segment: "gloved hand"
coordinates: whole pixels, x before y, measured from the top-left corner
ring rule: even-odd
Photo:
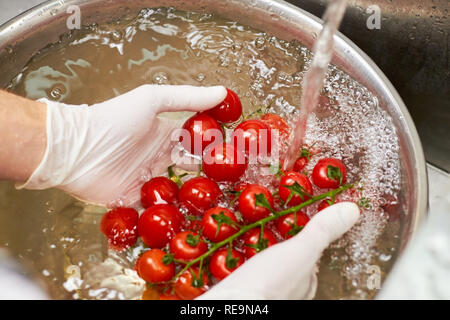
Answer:
[[[225,99],[227,92],[223,86],[209,87],[144,85],[127,93],[102,103],[91,105],[73,106],[41,99],[47,106],[47,144],[45,154],[40,164],[25,184],[16,188],[37,189],[59,188],[86,202],[109,206],[116,205],[129,206],[138,201],[140,196],[139,190],[144,182],[142,177],[158,176],[164,173],[171,164],[170,149],[171,136],[174,130],[181,127],[188,115],[174,119],[159,116],[163,112],[192,111],[202,111],[212,108]]]
[[[358,206],[351,202],[340,202],[321,211],[314,216],[300,233],[291,239],[270,247],[255,255],[218,284],[196,299],[205,300],[213,300],[218,299],[222,300],[311,299],[315,296],[317,285],[317,263],[323,251],[334,241],[339,238],[355,224],[359,217],[360,212]]]

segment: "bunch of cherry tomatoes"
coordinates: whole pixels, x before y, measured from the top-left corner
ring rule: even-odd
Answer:
[[[213,109],[196,114],[186,121],[183,128],[190,133],[190,139],[179,139],[186,152],[195,153],[194,140],[201,141],[201,155],[208,151],[214,161],[202,162],[202,174],[183,182],[170,167],[169,177],[155,177],[143,185],[141,191],[141,203],[145,210],[140,216],[135,209],[120,207],[106,213],[101,222],[101,230],[107,237],[111,247],[117,250],[125,250],[135,245],[139,237],[147,248],[138,258],[135,268],[140,277],[151,286],[159,299],[193,299],[205,292],[210,286],[226,277],[254,255],[268,247],[297,234],[309,222],[309,217],[300,211],[285,215],[262,227],[251,228],[236,239],[227,240],[247,226],[273,215],[275,208],[288,208],[298,205],[312,197],[313,191],[312,183],[321,188],[334,189],[346,183],[346,168],[340,160],[329,158],[320,159],[312,172],[311,181],[302,171],[312,154],[304,149],[292,169],[287,171],[279,170],[279,185],[276,193],[272,194],[269,189],[261,185],[247,183],[241,179],[247,169],[247,161],[237,161],[238,157],[246,159],[254,152],[271,153],[270,130],[277,130],[281,138],[289,138],[291,129],[280,116],[268,113],[257,119],[244,120],[235,127],[231,143],[209,141],[204,137],[208,129],[223,130],[221,125],[239,122],[242,117],[242,105],[237,95],[229,89],[226,99]],[[330,205],[334,199],[327,199],[319,204],[319,211]],[[256,143],[257,148],[250,149],[251,143]],[[259,134],[265,130],[265,135]]]

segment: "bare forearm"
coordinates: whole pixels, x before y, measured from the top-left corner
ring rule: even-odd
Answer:
[[[23,182],[27,180],[39,164],[44,154],[46,145],[46,105],[41,103],[23,98],[4,91],[0,91],[0,180],[9,180]]]

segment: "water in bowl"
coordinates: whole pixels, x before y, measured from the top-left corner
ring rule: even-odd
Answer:
[[[34,99],[43,97],[72,104],[92,104],[117,96],[145,83],[163,84],[224,85],[239,93],[247,115],[262,106],[269,106],[268,111],[281,114],[292,126],[301,108],[302,83],[312,60],[312,53],[298,41],[286,41],[247,26],[209,14],[178,11],[172,8],[143,9],[137,17],[123,19],[109,24],[88,26],[62,36],[60,41],[41,50],[11,82],[7,89],[18,94]],[[357,182],[361,196],[372,200],[363,210],[361,221],[348,233],[327,250],[321,260],[317,298],[372,298],[377,292],[377,277],[383,280],[397,255],[401,225],[398,217],[403,213],[396,207],[400,193],[400,180],[399,143],[391,117],[378,106],[378,100],[371,92],[335,66],[330,65],[315,113],[308,118],[304,143],[321,149],[321,157],[329,156],[341,158],[347,164],[349,181]],[[132,270],[135,251],[119,254],[108,249],[106,241],[100,233],[98,224],[105,209],[86,205],[57,190],[39,191],[17,191],[8,183],[0,183],[0,246],[8,247],[43,280],[53,298],[116,299],[140,298],[144,284]],[[310,172],[319,157],[314,157],[305,170]],[[316,210],[313,205],[307,211],[311,215]],[[255,179],[249,172],[246,179]]]

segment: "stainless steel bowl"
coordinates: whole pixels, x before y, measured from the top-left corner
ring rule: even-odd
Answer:
[[[72,5],[80,6],[82,17],[82,24],[100,23],[115,20],[126,15],[136,15],[142,7],[173,6],[181,10],[189,10],[211,12],[265,31],[285,40],[297,39],[310,48],[321,29],[320,19],[286,2],[277,0],[199,0],[195,1],[165,0],[53,0],[36,7],[12,20],[0,28],[0,87],[5,87],[9,82],[26,64],[32,55],[48,44],[57,41],[60,35],[68,31],[66,22],[70,14],[65,11]],[[427,202],[428,196],[426,168],[422,147],[416,130],[407,109],[394,87],[370,58],[341,33],[335,36],[335,50],[332,62],[368,88],[378,97],[381,107],[388,112],[393,119],[400,139],[402,174],[402,195],[400,203],[405,212],[400,247],[404,248],[427,211]]]

